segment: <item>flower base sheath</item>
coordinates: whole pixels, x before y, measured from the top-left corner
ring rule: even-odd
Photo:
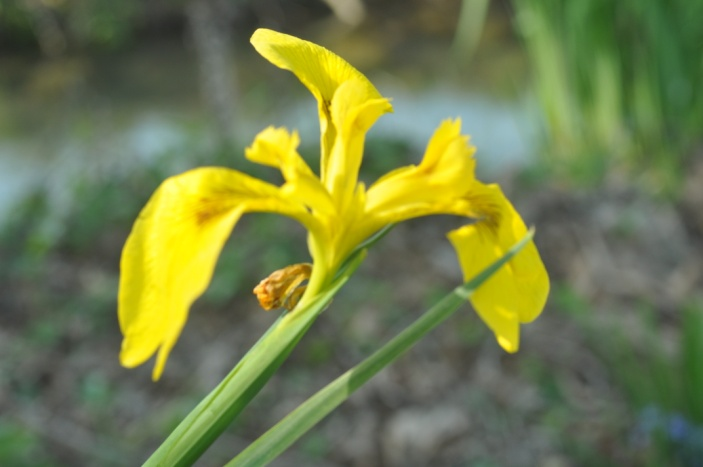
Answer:
[[[201,167],[167,179],[155,192],[136,221],[122,252],[118,316],[124,338],[119,359],[126,368],[140,365],[157,353],[152,378],[157,381],[186,321],[190,307],[209,285],[221,249],[242,214],[255,211],[279,213],[299,221],[308,231],[308,246],[313,263],[305,289],[298,282],[283,295],[286,304],[293,293],[299,307],[327,287],[340,265],[359,244],[387,225],[422,216],[445,213],[472,219],[472,223],[448,234],[467,280],[500,256],[526,234],[525,224],[497,185],[486,185],[475,179],[475,149],[461,132],[459,119],[443,121],[431,137],[421,163],[392,170],[367,188],[358,178],[366,133],[379,117],[393,108],[366,77],[341,58],[322,47],[295,37],[259,28],[250,39],[257,51],[272,63],[295,74],[317,99],[321,132],[320,176],[314,173],[298,153],[299,135],[284,128],[265,128],[245,151],[248,160],[280,169],[285,182],[280,187],[227,168]],[[549,280],[537,250],[531,242],[471,297],[474,309],[495,334],[501,347],[512,353],[519,346],[519,324],[528,322],[540,315],[548,294]]]

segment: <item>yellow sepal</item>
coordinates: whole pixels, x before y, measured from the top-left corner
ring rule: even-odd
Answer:
[[[124,336],[120,356],[121,364],[127,367],[134,367],[146,361],[158,350],[158,354],[152,377],[159,380],[168,355],[180,334],[193,301],[202,294],[210,282],[220,251],[237,221],[243,213],[250,211],[276,212],[290,216],[313,228],[315,222],[304,207],[283,197],[277,187],[233,170],[218,168],[199,168],[168,179],[159,187],[140,214],[128,238],[122,253],[118,303],[119,323]]]
[[[534,243],[530,241],[522,250],[475,291],[470,300],[477,313],[494,333],[500,345],[508,352],[516,352],[519,347],[519,324],[531,322],[541,313],[546,302],[550,287],[547,273]],[[493,262],[501,257],[527,233],[524,222],[497,185],[483,185],[478,183],[474,191],[481,192],[483,200],[490,200],[491,212],[487,217],[475,223],[450,232],[448,236],[458,255],[465,280],[469,280]]]

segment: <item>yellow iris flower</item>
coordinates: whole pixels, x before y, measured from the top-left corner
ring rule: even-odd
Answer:
[[[271,126],[260,133],[245,153],[248,160],[280,169],[285,181],[280,187],[227,168],[203,167],[169,178],[156,190],[136,221],[122,252],[118,315],[124,338],[120,355],[121,364],[129,368],[142,364],[158,351],[152,378],[159,379],[167,358],[185,324],[191,304],[203,293],[210,281],[222,247],[242,214],[255,211],[279,213],[299,221],[308,231],[308,245],[314,266],[298,309],[327,286],[342,263],[360,243],[389,224],[432,214],[452,214],[477,220],[448,234],[456,250],[466,279],[472,277],[503,254],[527,233],[524,223],[497,185],[485,185],[474,178],[474,148],[460,131],[460,120],[442,122],[431,138],[421,163],[396,169],[366,188],[358,179],[366,132],[382,114],[393,111],[389,100],[381,96],[367,78],[341,58],[322,47],[295,37],[259,28],[250,39],[257,51],[276,66],[292,71],[317,99],[321,131],[321,171],[319,178],[298,153],[299,134]],[[506,351],[516,352],[519,342],[519,325],[537,318],[545,303],[549,287],[548,276],[535,246],[531,242],[473,295],[470,301]]]

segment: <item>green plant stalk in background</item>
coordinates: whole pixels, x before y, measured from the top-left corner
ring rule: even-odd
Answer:
[[[699,131],[703,124],[703,59],[701,59],[703,0],[663,2],[656,0],[644,0],[571,2],[562,0],[514,0],[517,28],[521,32],[533,70],[533,80],[544,121],[548,160],[553,169],[570,176],[577,182],[598,183],[610,169],[623,167],[665,191],[675,191],[686,164],[701,141]]]
[[[455,289],[384,346],[361,363],[345,373],[302,404],[228,463],[227,467],[252,467],[265,465],[277,457],[311,428],[342,403],[354,392],[380,371],[401,356],[423,337],[440,324],[466,303],[471,294],[515,255],[533,236],[535,230],[530,230],[528,234],[502,257],[469,281]]]
[[[453,53],[460,66],[466,66],[470,61],[479,43],[484,26],[488,9],[489,0],[462,0],[462,5],[452,46]]]

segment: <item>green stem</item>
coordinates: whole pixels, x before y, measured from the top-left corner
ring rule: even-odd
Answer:
[[[267,332],[248,352],[224,380],[204,399],[200,402],[143,465],[148,466],[188,466],[193,464],[221,433],[225,430],[270,378],[291,352],[300,339],[362,261],[365,253],[361,250],[347,266],[342,275],[325,290],[317,296],[311,299],[307,305],[283,316],[276,321]]]
[[[384,346],[361,363],[335,380],[306,401],[258,439],[227,464],[228,467],[256,467],[264,465],[273,460],[323,418],[343,402],[356,390],[382,369],[401,356],[424,336],[454,313],[470,296],[477,288],[520,250],[534,236],[531,231],[502,257],[484,270],[470,281],[454,290]]]

